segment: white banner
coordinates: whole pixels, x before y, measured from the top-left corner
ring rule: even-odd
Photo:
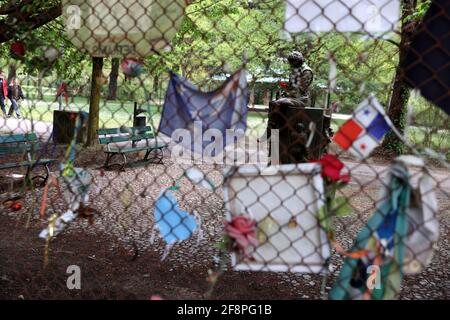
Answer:
[[[383,33],[395,30],[400,18],[400,4],[398,0],[287,0],[285,19],[285,30],[292,33],[301,32],[328,32],[332,31],[345,32],[356,32]]]
[[[63,15],[65,19],[68,37],[75,46],[86,51],[94,57],[128,57],[143,58],[151,54],[152,50],[159,50],[168,46],[180,27],[188,1],[183,0],[81,0],[63,0]]]

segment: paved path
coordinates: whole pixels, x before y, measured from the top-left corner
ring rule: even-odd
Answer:
[[[363,186],[368,184],[376,180],[381,183],[381,181],[386,181],[386,177],[388,170],[388,165],[384,164],[361,163],[350,161],[344,161],[345,166],[350,172],[352,177],[351,184]],[[450,171],[443,169],[431,169],[431,175],[437,184],[437,188],[450,194]],[[410,171],[413,177],[413,183],[418,175],[417,176],[418,169],[412,168]]]

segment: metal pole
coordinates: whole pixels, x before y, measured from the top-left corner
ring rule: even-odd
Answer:
[[[134,104],[133,119],[133,127],[137,126],[137,103],[135,100]],[[134,148],[136,145],[136,141],[132,141],[132,147]]]

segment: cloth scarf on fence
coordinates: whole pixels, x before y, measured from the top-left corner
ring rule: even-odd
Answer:
[[[162,116],[159,128],[159,132],[163,133],[173,138],[176,130],[181,129],[188,130],[191,138],[183,141],[179,142],[183,147],[197,153],[203,153],[206,147],[212,141],[203,141],[204,133],[208,130],[214,136],[221,134],[223,144],[222,149],[229,142],[225,138],[229,129],[240,135],[244,135],[247,125],[247,114],[248,94],[246,73],[244,69],[240,69],[228,78],[222,86],[216,90],[211,92],[202,92],[194,85],[184,78],[172,73],[165,99]],[[219,152],[215,153],[220,146],[210,154],[215,157]]]
[[[355,253],[362,253],[361,257],[349,256],[345,259],[341,272],[330,293],[330,298],[335,300],[348,299],[371,299],[378,300],[395,298],[400,291],[400,287],[403,276],[402,267],[405,254],[405,243],[408,227],[407,215],[406,211],[409,205],[411,190],[409,182],[410,177],[406,168],[400,163],[396,162],[391,168],[391,179],[389,183],[389,196],[385,198],[359,234],[353,247],[350,252]],[[367,282],[368,277],[367,272],[369,266],[379,267],[379,275],[374,279],[380,281],[373,287],[368,289]]]
[[[398,296],[403,275],[416,274],[420,272],[430,264],[433,255],[434,245],[438,240],[439,232],[439,225],[436,215],[438,209],[437,200],[434,190],[435,184],[431,176],[424,170],[425,164],[423,160],[415,156],[405,155],[397,158],[391,167],[388,178],[389,184],[383,184],[380,195],[380,201],[377,210],[360,233],[350,253],[343,253],[346,257],[342,270],[330,294],[330,299],[394,299]],[[408,173],[407,166],[421,167],[422,171],[414,174],[418,184],[417,188],[413,187],[411,175]],[[376,267],[380,268],[378,274],[371,273]],[[373,284],[372,280],[379,281]]]

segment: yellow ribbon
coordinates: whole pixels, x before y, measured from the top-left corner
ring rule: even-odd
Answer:
[[[46,240],[44,252],[44,269],[48,265],[49,247],[50,240],[53,238],[55,231],[56,221],[58,216],[56,215],[58,214],[52,214],[48,220],[49,221],[48,228],[48,234]]]

